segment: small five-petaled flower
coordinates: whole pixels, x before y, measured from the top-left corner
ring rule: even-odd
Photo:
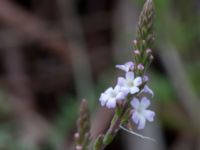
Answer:
[[[138,124],[138,129],[143,129],[145,126],[146,120],[150,121],[151,123],[154,119],[155,113],[153,111],[149,110],[146,109],[150,106],[150,100],[145,97],[142,98],[140,103],[139,99],[138,99],[134,97],[132,101],[131,100],[131,105],[133,108],[132,119],[134,123]]]
[[[116,86],[114,89],[111,87],[108,88],[105,92],[101,94],[100,99],[100,100],[102,106],[106,106],[108,108],[115,108],[116,106],[117,101],[119,101],[125,99],[125,98],[127,94],[126,94],[121,91],[119,86]]]
[[[104,92],[101,95],[99,100],[100,100],[102,106],[106,106],[107,108],[112,109],[117,107],[117,103],[121,101],[121,102],[125,100],[127,97],[129,95],[133,97],[130,103],[131,103],[132,109],[132,120],[137,126],[138,124],[138,129],[142,129],[145,127],[146,121],[147,120],[151,122],[154,120],[155,113],[152,111],[147,109],[150,105],[150,100],[145,97],[141,97],[143,94],[148,94],[152,96],[152,98],[154,94],[153,92],[146,84],[147,80],[148,82],[148,77],[146,76],[140,77],[142,76],[135,76],[134,67],[135,67],[133,62],[128,62],[122,65],[116,65],[116,68],[123,70],[125,73],[125,78],[123,77],[118,77],[117,84],[114,88],[110,87]],[[140,64],[139,69],[144,67],[142,66],[144,65]],[[141,99],[141,101],[136,97],[138,96],[142,98]]]

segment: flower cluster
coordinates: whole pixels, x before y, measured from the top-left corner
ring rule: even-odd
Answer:
[[[128,102],[126,101],[130,102],[131,109],[131,114],[132,122],[133,122],[138,125],[138,129],[142,129],[145,127],[146,121],[147,120],[151,122],[154,120],[155,113],[152,111],[147,109],[150,105],[150,100],[146,97],[142,95],[149,95],[153,97],[154,93],[153,92],[147,85],[148,77],[144,75],[136,75],[136,70],[140,70],[139,71],[144,69],[144,67],[141,63],[136,66],[133,62],[128,62],[122,65],[116,65],[116,69],[117,68],[124,71],[125,73],[125,77],[118,77],[117,83],[115,87],[114,88],[110,87],[104,92],[101,95],[99,100],[100,100],[102,106],[105,106],[110,109],[122,106],[117,104],[120,104]]]

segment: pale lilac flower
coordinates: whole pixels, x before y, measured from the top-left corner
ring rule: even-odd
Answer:
[[[139,87],[142,83],[142,78],[140,77],[136,77],[135,79],[134,74],[133,72],[127,72],[126,74],[126,78],[120,77],[119,76],[117,85],[121,87],[121,91],[124,91],[122,92],[129,94],[127,93],[134,94],[140,91]]]
[[[134,69],[134,63],[130,61],[122,65],[116,65],[116,68],[120,69],[126,72],[131,71]]]
[[[138,129],[144,129],[146,123],[146,119],[147,120],[151,122],[154,121],[155,112],[151,111],[152,110],[147,110],[147,109],[150,105],[150,100],[145,97],[143,97],[141,101],[141,103],[138,98],[133,98],[133,101],[132,99],[131,104],[133,108],[132,119],[134,123],[138,124]]]
[[[153,93],[152,89],[150,89],[146,84],[143,89],[142,88],[141,93],[146,93],[152,96],[153,98],[154,95],[154,91]]]
[[[105,92],[101,94],[99,101],[100,101],[102,106],[106,106],[108,108],[115,108],[117,103],[117,101],[119,101],[125,99],[125,98],[127,94],[126,95],[123,91],[122,93],[119,86],[117,86],[113,89],[112,87],[108,88]]]

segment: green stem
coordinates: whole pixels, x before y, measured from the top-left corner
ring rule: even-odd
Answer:
[[[121,113],[115,113],[111,122],[111,124],[105,135],[104,135],[102,140],[101,142],[97,139],[95,143],[98,143],[99,144],[98,147],[97,147],[93,150],[103,150],[106,146],[112,142],[118,132],[120,128],[120,124],[124,122],[121,121],[123,121],[124,115],[128,114],[126,112],[126,111],[129,105],[129,103],[131,99],[132,98],[128,97],[125,105],[122,110],[118,111],[119,112]]]

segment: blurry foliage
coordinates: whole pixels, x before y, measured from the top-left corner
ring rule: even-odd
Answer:
[[[151,77],[152,81],[149,82],[149,86],[150,84],[153,90],[154,90],[155,96],[155,100],[157,100],[163,102],[170,101],[168,102],[173,102],[175,99],[175,94],[173,90],[173,87],[171,83],[167,77],[161,74],[157,73],[151,73]]]
[[[78,118],[78,113],[77,108],[79,107],[79,103],[74,97],[74,96],[67,95],[63,95],[60,99],[61,99],[60,107],[60,111],[59,112],[55,118],[54,128],[50,134],[48,138],[49,143],[48,141],[45,146],[46,147],[58,147],[58,145],[62,145],[60,144],[65,142],[67,134],[68,135],[72,134],[74,133],[70,130],[75,127],[74,126],[76,121],[77,116]],[[67,102],[66,100],[67,98]]]
[[[197,61],[193,62],[187,63],[189,64],[185,66],[188,66],[186,67],[187,71],[187,75],[189,76],[189,80],[190,80],[193,86],[193,90],[199,95],[197,96],[200,96],[200,92],[199,94],[200,88],[200,83],[199,79],[200,73],[200,68],[199,70],[200,66],[200,62]]]
[[[0,149],[3,150],[30,150],[26,148],[28,147],[23,146],[21,142],[19,142],[17,138],[16,139],[18,133],[17,128],[17,123],[14,121],[16,121],[14,117],[7,101],[8,99],[6,90],[4,90],[1,86],[0,91]]]
[[[70,131],[70,130],[73,126],[75,121],[76,121],[76,117],[78,116],[78,112],[77,109],[79,106],[79,102],[77,102],[77,101],[73,96],[67,95],[63,95],[65,96],[61,97],[62,101],[60,105],[60,113],[57,114],[56,125],[57,123],[56,127],[57,125],[58,132],[62,133],[64,132],[66,133]],[[67,102],[66,100],[67,98]]]

